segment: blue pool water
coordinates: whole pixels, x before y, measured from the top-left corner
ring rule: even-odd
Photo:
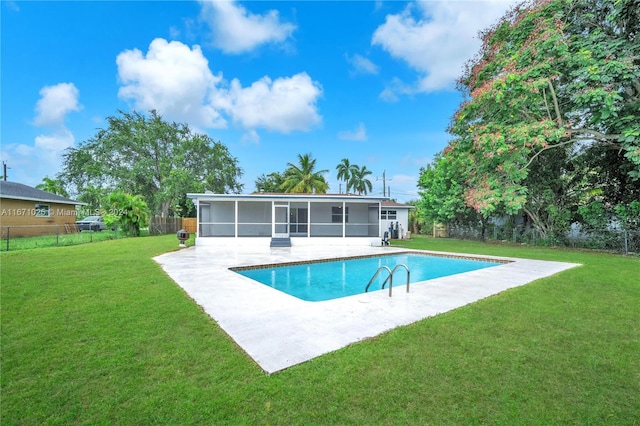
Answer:
[[[413,283],[499,265],[495,262],[431,256],[412,253],[399,254],[370,257],[345,259],[341,260],[278,266],[255,269],[234,269],[235,272],[276,289],[306,301],[323,301],[363,293],[368,283],[380,266],[388,266],[392,271],[397,264],[406,264],[410,270],[410,282]],[[392,278],[395,291],[404,291],[407,278],[406,269],[399,267]],[[369,291],[380,290],[384,281],[388,276],[388,272],[382,271],[371,285]]]

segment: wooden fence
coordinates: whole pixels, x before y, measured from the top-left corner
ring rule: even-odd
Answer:
[[[197,218],[183,218],[183,221],[182,225],[183,229],[187,230],[190,234],[195,234],[197,231]]]
[[[195,234],[197,229],[197,218],[166,217],[155,216],[150,219],[149,230],[150,235],[161,235],[175,233],[182,229],[187,230],[190,234]]]

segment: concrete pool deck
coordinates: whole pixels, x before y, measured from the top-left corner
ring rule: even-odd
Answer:
[[[398,327],[460,307],[511,288],[517,287],[580,265],[568,263],[473,255],[463,256],[512,261],[498,266],[412,284],[407,294],[403,281],[394,285],[392,298],[386,289],[322,302],[307,302],[281,292],[229,270],[232,267],[291,262],[412,251],[427,253],[437,252],[411,250],[394,247],[331,247],[251,248],[222,245],[218,247],[206,246],[192,247],[154,257],[164,270],[265,372],[273,373]]]

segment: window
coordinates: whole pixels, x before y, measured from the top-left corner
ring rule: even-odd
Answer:
[[[343,217],[342,210],[343,210],[341,206],[337,206],[339,207],[332,207],[332,223],[342,223],[342,215]],[[345,215],[345,223],[348,223],[348,215],[349,211],[347,206],[346,208]]]
[[[397,219],[397,211],[395,210],[381,210],[381,219],[385,219],[392,220]]]
[[[35,217],[49,217],[50,215],[50,206],[46,204],[35,204]]]

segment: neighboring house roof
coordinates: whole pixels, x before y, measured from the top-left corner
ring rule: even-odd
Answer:
[[[0,180],[0,198],[34,201],[56,203],[63,204],[86,205],[86,203],[77,201],[28,186],[23,184]]]

